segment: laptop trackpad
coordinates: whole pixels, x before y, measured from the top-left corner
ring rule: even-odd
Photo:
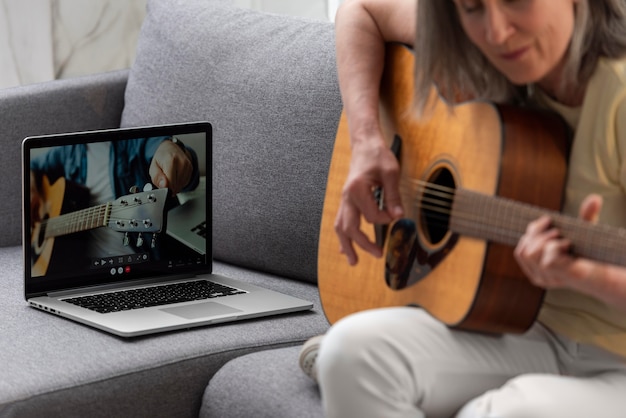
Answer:
[[[184,306],[160,309],[161,311],[185,318],[186,319],[196,319],[239,312],[242,311],[222,304],[214,302],[205,302]]]

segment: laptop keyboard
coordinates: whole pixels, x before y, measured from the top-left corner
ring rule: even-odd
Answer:
[[[192,301],[246,293],[245,291],[206,280],[196,280],[194,281],[186,282],[113,292],[63,299],[66,302],[101,313],[108,313]]]

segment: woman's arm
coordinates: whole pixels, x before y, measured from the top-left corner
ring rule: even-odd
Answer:
[[[417,0],[349,0],[341,6],[336,15],[336,47],[339,83],[345,112],[348,122],[352,151],[350,170],[343,192],[335,227],[341,246],[341,252],[345,254],[350,264],[358,262],[353,242],[375,256],[381,256],[381,251],[360,229],[361,214],[370,223],[387,223],[403,214],[398,187],[398,163],[382,136],[379,121],[379,88],[384,64],[385,42],[397,42],[412,45],[414,41]],[[380,211],[372,196],[372,190],[377,187],[384,188],[385,210]]]

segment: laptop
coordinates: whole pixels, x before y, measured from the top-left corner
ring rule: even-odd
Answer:
[[[213,273],[211,228],[212,176],[212,125],[207,122],[188,123],[26,137],[22,144],[23,182],[23,225],[25,297],[30,306],[123,337],[135,336],[233,321],[308,310],[314,306],[311,302],[249,284],[242,280]]]

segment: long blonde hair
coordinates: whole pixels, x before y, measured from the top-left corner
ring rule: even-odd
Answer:
[[[449,93],[460,93],[473,97],[501,103],[525,101],[527,89],[523,86],[515,86],[487,60],[478,48],[472,43],[463,30],[454,2],[450,0],[418,0],[416,39],[414,47],[415,57],[415,105],[420,113],[424,112],[434,82],[445,97]],[[626,56],[626,0],[579,0],[575,6],[574,32],[567,53],[567,60],[561,87],[564,89],[577,83],[586,83],[592,75],[600,57],[619,58]]]

